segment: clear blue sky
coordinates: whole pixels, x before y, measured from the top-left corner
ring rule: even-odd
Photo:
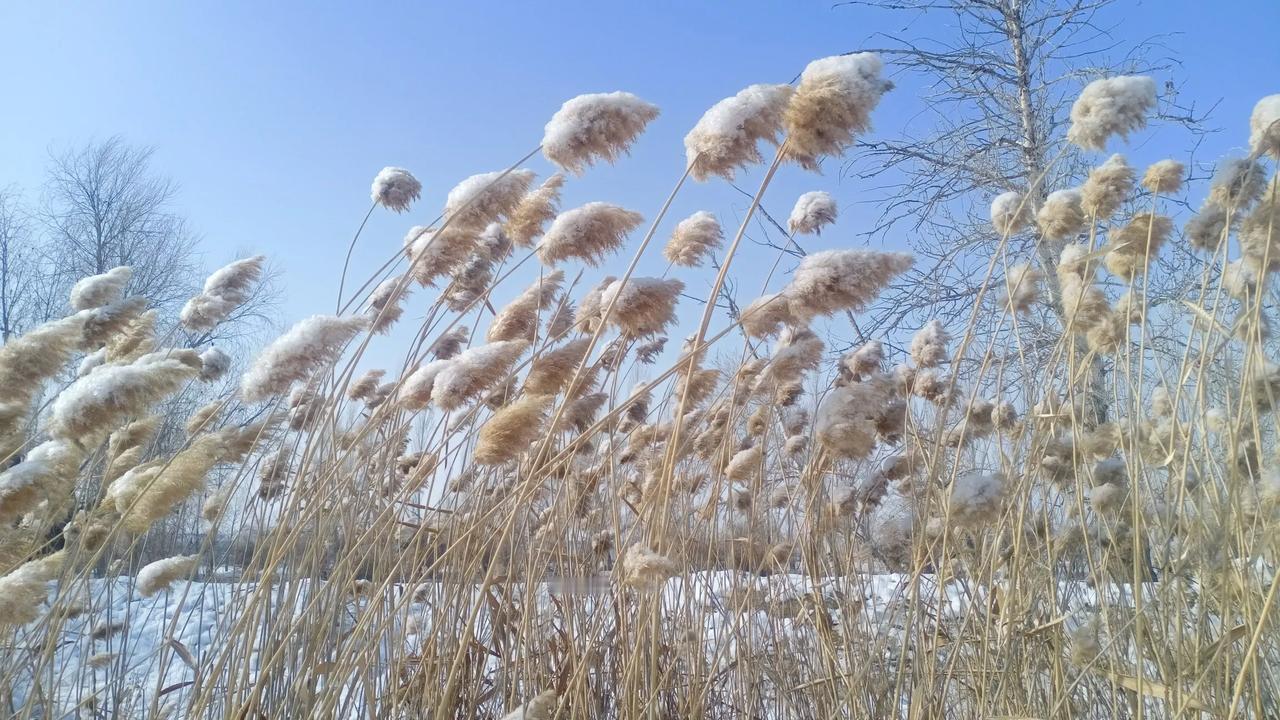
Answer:
[[[288,294],[281,321],[330,308],[346,243],[367,208],[369,181],[384,164],[410,168],[425,184],[425,196],[410,216],[376,212],[359,250],[359,269],[369,269],[395,249],[408,225],[433,219],[448,189],[468,174],[502,168],[538,144],[544,123],[565,99],[583,92],[626,89],[661,106],[663,113],[622,166],[595,170],[566,188],[566,206],[597,199],[618,202],[652,216],[683,167],[682,136],[710,104],[752,82],[787,82],[811,59],[865,46],[877,30],[918,37],[939,31],[945,16],[908,17],[808,0],[720,1],[369,3],[332,2],[9,2],[0,7],[0,67],[4,68],[0,130],[0,186],[14,184],[36,197],[48,150],[120,133],[131,142],[156,147],[155,168],[181,183],[178,205],[204,237],[205,264],[213,267],[244,251],[268,253],[284,268]],[[1280,91],[1280,2],[1273,0],[1127,2],[1111,18],[1119,41],[1178,31],[1164,42],[1185,65],[1175,77],[1185,98],[1194,97],[1205,107],[1221,99],[1211,124],[1225,129],[1199,152],[1206,161],[1246,142],[1248,112],[1258,97]],[[823,177],[786,167],[771,192],[766,206],[784,216],[800,191],[829,189],[847,210],[843,222],[812,245],[822,247],[854,243],[866,189],[830,170]],[[675,208],[671,223],[696,209],[712,209],[728,227],[745,207],[745,200],[716,183],[689,188]],[[921,101],[910,85],[886,97],[876,117],[876,132],[893,135],[917,118]],[[551,170],[540,158],[530,165],[544,176]],[[694,292],[707,282],[690,277]]]

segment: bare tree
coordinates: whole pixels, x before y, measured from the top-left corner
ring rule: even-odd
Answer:
[[[1003,242],[988,223],[990,198],[1009,189],[1025,193],[1027,205],[1037,209],[1048,192],[1075,184],[1093,161],[1065,140],[1070,106],[1083,84],[1104,74],[1170,71],[1174,63],[1160,57],[1159,37],[1126,44],[1116,41],[1103,16],[1118,0],[899,0],[875,3],[856,1],[848,5],[875,5],[915,19],[927,11],[931,17],[943,16],[947,34],[923,39],[878,34],[887,47],[869,48],[890,58],[899,71],[922,79],[927,89],[922,114],[927,129],[915,136],[909,130],[896,139],[863,142],[845,169],[863,179],[880,181],[886,202],[879,222],[870,235],[907,230],[919,264],[909,279],[895,287],[883,309],[862,329],[872,332],[901,327],[928,314],[952,323],[967,321],[981,287],[988,282],[988,264]],[[1024,340],[1047,351],[1055,345],[1061,330],[1061,309],[1054,270],[1062,245],[1042,241],[1033,231],[1009,237],[1003,256],[1014,262],[1035,259],[1044,270],[1052,297],[1051,311],[1020,327]],[[1200,112],[1178,105],[1174,83],[1166,81],[1159,112],[1162,117],[1199,133]],[[1096,373],[1105,373],[1104,360],[1098,359]],[[996,265],[997,282],[1003,264]]]
[[[38,305],[36,295],[41,284],[42,271],[32,239],[31,225],[28,218],[19,205],[17,194],[11,190],[0,190],[0,342],[7,342],[11,336],[20,334],[38,319]]]
[[[177,189],[173,181],[154,175],[150,166],[153,149],[129,147],[118,137],[95,143],[52,156],[40,216],[47,228],[46,249],[55,272],[54,283],[65,289],[83,276],[101,273],[121,264],[134,268],[129,292],[147,297],[155,307],[170,310],[180,306],[190,294],[196,282],[195,250],[198,242],[184,219],[170,208]]]

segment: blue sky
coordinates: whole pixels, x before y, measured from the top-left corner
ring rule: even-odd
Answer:
[[[473,2],[461,3],[121,2],[4,4],[0,11],[0,67],[6,67],[0,123],[0,186],[15,184],[35,198],[49,150],[115,134],[156,149],[155,166],[182,186],[177,205],[204,237],[204,263],[211,268],[247,251],[267,253],[284,269],[287,292],[282,321],[330,309],[346,244],[368,205],[369,182],[384,164],[408,167],[425,183],[425,197],[409,216],[376,212],[357,252],[357,277],[387,258],[410,225],[433,219],[449,188],[466,175],[505,167],[538,144],[544,123],[565,99],[583,92],[627,89],[659,105],[664,113],[620,166],[595,170],[566,188],[565,207],[591,200],[611,200],[652,216],[684,166],[681,138],[709,105],[753,82],[787,82],[811,59],[884,41],[868,39],[880,30],[918,37],[945,31],[946,16],[910,16],[801,0],[713,2]],[[1279,1],[1218,1],[1125,2],[1111,17],[1119,41],[1178,31],[1163,42],[1184,65],[1173,79],[1204,107],[1221,100],[1210,124],[1225,129],[1207,141],[1199,156],[1210,160],[1246,142],[1248,112],[1258,97],[1280,91]],[[818,188],[832,191],[848,212],[813,248],[854,243],[869,189],[830,170],[823,177],[785,167],[765,205],[784,217],[798,193]],[[711,209],[730,227],[747,203],[720,183],[692,186],[680,196],[669,223],[698,209]],[[921,99],[909,84],[886,98],[875,118],[877,132],[890,136],[918,119]],[[743,265],[744,293],[759,292],[759,265]],[[540,157],[530,165],[543,176],[551,171]],[[665,264],[656,260],[641,269],[659,273]],[[690,277],[693,291],[707,280]]]

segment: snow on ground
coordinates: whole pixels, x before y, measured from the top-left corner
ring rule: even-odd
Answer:
[[[56,689],[54,707],[34,708],[33,718],[111,717],[150,717],[156,708],[176,710],[170,717],[180,717],[198,668],[208,667],[214,659],[219,635],[235,622],[237,609],[255,591],[256,583],[204,582],[180,583],[147,599],[136,594],[132,577],[90,580],[84,604],[93,610],[53,624],[59,638],[51,663],[29,662],[29,666],[44,668],[28,681]],[[910,575],[888,574],[813,579],[797,574],[763,577],[732,571],[711,571],[672,579],[662,588],[664,614],[690,611],[703,619],[705,637],[734,639],[737,634],[723,632],[730,626],[760,628],[759,638],[772,637],[765,629],[782,630],[781,643],[804,642],[808,622],[799,617],[805,598],[819,598],[831,607],[860,607],[859,617],[837,619],[860,623],[892,636],[901,632],[908,605],[915,602],[940,619],[961,618],[973,605],[987,603],[987,592],[973,584],[953,582],[939,590],[931,576],[921,577],[913,590]],[[542,583],[536,591],[539,607],[551,608],[550,595],[576,594],[584,607],[605,600],[613,590],[607,582]],[[406,607],[414,618],[399,636],[411,652],[433,623],[428,606],[417,604]],[[1056,611],[1080,614],[1095,606],[1096,593],[1079,583],[1064,583],[1064,605]],[[258,660],[254,652],[247,658],[249,678],[256,677]],[[429,599],[439,585],[419,586],[419,595]],[[393,585],[389,598],[403,598],[409,588]],[[29,695],[18,687],[14,698],[20,708]],[[34,638],[28,638],[27,647],[48,646]],[[214,573],[212,580],[227,578],[230,573]],[[724,658],[726,648],[709,649]],[[101,716],[87,710],[96,703]],[[301,604],[305,589],[295,601]]]

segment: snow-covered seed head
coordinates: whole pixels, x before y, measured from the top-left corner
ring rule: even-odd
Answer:
[[[249,298],[254,285],[261,278],[265,256],[254,256],[235,261],[217,270],[207,278],[202,291],[189,300],[180,313],[180,319],[187,328],[198,331],[211,329],[222,321]]]
[[[195,367],[175,352],[175,358],[163,359],[143,358],[128,365],[111,365],[102,367],[75,382],[55,398],[46,420],[46,430],[54,437],[88,444],[118,427],[129,417],[142,414],[152,405],[178,389],[197,373],[199,358],[192,353]]]
[[[630,93],[618,91],[613,93],[584,94],[571,99],[563,104],[546,125],[542,144],[543,152],[547,159],[564,169],[579,175],[596,162],[602,160],[612,163],[627,152],[637,137],[660,112],[657,107]]]
[[[1147,122],[1147,115],[1156,106],[1156,88],[1153,79],[1143,76],[1118,76],[1096,80],[1087,85],[1073,104],[1070,114],[1072,123],[1067,136],[1069,141],[1084,149],[1103,150],[1108,139],[1114,134],[1126,139],[1130,133],[1143,129]]]
[[[1081,189],[1081,206],[1086,213],[1097,220],[1108,220],[1121,205],[1132,190],[1135,179],[1135,173],[1121,154],[1114,154],[1107,161],[1091,170]]]
[[[138,573],[135,583],[136,588],[142,597],[149,597],[167,589],[176,581],[191,574],[200,562],[199,554],[186,556],[175,556],[155,561],[143,567]]]
[[[722,245],[723,234],[720,224],[712,213],[705,211],[699,211],[678,223],[663,251],[664,257],[674,264],[686,267],[696,267]]]
[[[132,277],[132,269],[127,266],[120,266],[110,270],[105,273],[84,278],[75,283],[70,293],[70,305],[75,310],[84,310],[103,306],[116,302],[122,297],[124,288]]]
[[[1166,195],[1178,192],[1182,186],[1185,173],[1185,167],[1182,163],[1172,159],[1166,159],[1155,162],[1148,167],[1141,181],[1142,186],[1150,192]]]
[[[568,384],[584,359],[590,343],[590,338],[580,338],[568,342],[558,348],[540,353],[533,362],[525,381],[524,390],[528,395],[556,395]]]
[[[367,402],[378,397],[378,390],[381,386],[386,371],[381,369],[371,369],[352,382],[347,389],[347,396],[350,400]]]
[[[528,343],[520,340],[494,342],[469,349],[444,364],[435,374],[430,394],[431,402],[444,411],[452,411],[473,400],[494,387],[507,377],[518,358],[528,348]]]
[[[1216,251],[1228,235],[1228,216],[1226,210],[1214,203],[1206,203],[1195,216],[1189,219],[1184,227],[1184,234],[1192,247],[1203,250]]]
[[[952,483],[949,509],[952,520],[962,525],[971,526],[992,523],[998,519],[1008,487],[1005,477],[1001,474],[975,470],[970,470],[959,475]]]
[[[662,586],[666,581],[679,573],[679,566],[672,560],[655,552],[645,545],[638,543],[628,547],[621,560],[622,582],[627,585],[642,590],[654,590]]]
[[[1085,228],[1086,218],[1082,203],[1081,190],[1072,188],[1060,190],[1050,193],[1037,213],[1036,219],[1039,229],[1047,239],[1059,241],[1073,238]]]
[[[443,333],[433,342],[428,351],[433,357],[439,360],[447,360],[459,354],[464,346],[470,339],[470,331],[464,326],[458,325],[450,330]]]
[[[473,175],[463,180],[448,193],[444,209],[444,215],[450,226],[479,233],[489,224],[508,217],[525,196],[534,178],[533,170],[517,169],[509,172],[497,171]]]
[[[842,360],[842,366],[854,380],[858,381],[873,374],[881,371],[884,355],[883,344],[877,340],[870,340],[854,351],[846,355]]]
[[[627,335],[635,336],[658,335],[675,320],[675,309],[679,294],[684,290],[684,284],[681,280],[643,277],[633,277],[625,282],[618,280],[606,287],[601,297],[602,311],[612,305],[612,312],[607,322],[618,327]]]
[[[811,191],[803,194],[799,197],[789,217],[788,225],[791,233],[796,234],[820,234],[822,227],[834,223],[839,212],[835,200],[827,193],[823,191]]]
[[[1254,157],[1269,154],[1280,160],[1280,94],[1274,94],[1265,97],[1257,102],[1250,116],[1250,147]]]
[[[556,173],[549,177],[537,188],[527,193],[510,213],[504,229],[512,242],[521,247],[529,247],[542,233],[544,227],[557,215],[561,189],[565,181],[564,174]]]
[[[294,383],[306,380],[325,365],[337,359],[348,342],[359,332],[369,326],[369,317],[360,315],[345,317],[326,315],[315,315],[300,322],[269,345],[260,355],[242,379],[241,396],[247,402],[257,402],[287,393]]]
[[[386,333],[400,318],[403,314],[403,301],[408,295],[410,291],[403,275],[394,275],[381,282],[372,292],[369,297],[367,314],[372,318],[372,329],[379,333]]]
[[[514,459],[537,440],[543,431],[547,411],[551,404],[553,397],[544,395],[523,395],[493,415],[480,429],[473,456],[475,462],[481,465],[501,465]]]
[[[1021,313],[1029,310],[1040,297],[1040,284],[1044,278],[1044,273],[1026,262],[1009,267],[1005,277],[1006,293],[1007,301],[1013,312]]]
[[[808,255],[797,268],[790,283],[784,291],[793,316],[804,323],[817,316],[826,316],[841,310],[860,311],[874,300],[889,283],[912,266],[914,259],[910,254],[859,249],[849,250],[828,250]]]
[[[557,216],[546,233],[537,253],[544,264],[552,265],[568,259],[578,259],[592,266],[600,266],[606,257],[621,247],[627,234],[639,226],[643,219],[642,214],[603,202],[592,202],[564,212]]]
[[[814,435],[824,448],[835,456],[850,459],[862,459],[870,455],[876,444],[878,421],[881,413],[889,404],[891,397],[890,387],[884,383],[872,382],[859,382],[836,388],[829,392],[819,406],[814,418]]]
[[[870,129],[870,116],[884,94],[893,85],[881,77],[883,65],[880,57],[872,53],[858,53],[819,59],[810,63],[801,74],[800,82],[787,107],[783,122],[787,132],[787,156],[807,169],[817,169],[820,157],[840,155],[852,144],[856,136]]]
[[[30,450],[22,461],[0,473],[0,523],[8,523],[30,511],[39,503],[47,498],[55,498],[72,492],[85,452],[73,442],[55,439],[43,442]]]
[[[218,348],[212,347],[200,354],[202,364],[198,377],[201,382],[214,382],[222,378],[231,367],[232,359],[230,355]]]
[[[439,230],[422,226],[413,226],[403,240],[403,246],[410,261],[410,272],[416,281],[425,287],[432,285],[437,278],[453,273],[462,267],[477,246],[479,239],[479,233],[456,226],[450,225]]]
[[[792,314],[790,300],[782,293],[774,293],[761,296],[750,303],[741,311],[741,327],[749,337],[761,338],[777,334],[784,325],[796,324],[797,320]]]
[[[910,347],[910,355],[916,366],[920,368],[929,368],[936,367],[947,360],[947,345],[950,340],[950,335],[940,321],[936,319],[931,321],[914,334]]]
[[[384,168],[376,175],[371,188],[371,200],[397,213],[406,211],[412,203],[419,198],[422,187],[420,182],[408,171],[401,168],[388,166]]]
[[[992,200],[990,211],[991,223],[996,232],[1002,236],[1007,237],[1013,235],[1031,224],[1034,218],[1034,211],[1023,195],[1014,191],[1008,191],[997,196]]]
[[[758,146],[761,141],[777,144],[785,111],[794,90],[787,84],[758,84],[749,86],[736,94],[717,103],[707,110],[684,140],[687,160],[692,166],[691,175],[701,182],[715,175],[732,181],[737,170],[762,161]]]

